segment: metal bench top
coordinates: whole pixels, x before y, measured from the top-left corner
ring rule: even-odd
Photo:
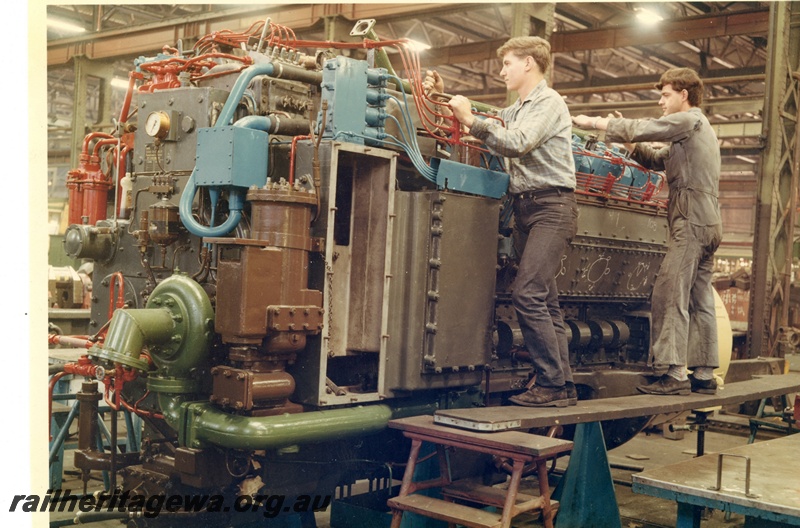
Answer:
[[[633,475],[633,491],[697,506],[707,506],[793,525],[800,525],[800,484],[797,479],[800,472],[800,460],[796,455],[800,447],[800,434],[723,450],[722,468],[720,468],[719,454],[710,454]],[[750,460],[749,481],[746,481],[746,463],[743,456]],[[719,480],[721,489],[715,489]]]

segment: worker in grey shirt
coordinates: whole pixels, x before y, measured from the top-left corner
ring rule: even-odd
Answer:
[[[567,107],[561,96],[547,86],[544,75],[550,66],[550,44],[540,37],[517,37],[508,41],[497,52],[503,63],[501,75],[510,91],[517,91],[520,99],[499,113],[504,125],[494,119],[478,119],[472,114],[470,102],[463,96],[456,96],[449,100],[449,107],[458,122],[495,154],[507,158],[506,167],[510,176],[509,192],[513,198],[515,249],[520,256],[518,270],[513,286],[512,300],[522,334],[536,372],[535,383],[526,392],[509,398],[513,403],[526,406],[564,406],[577,403],[577,396],[569,363],[568,340],[558,298],[556,279],[564,252],[577,230],[577,205],[574,193],[576,182],[571,142],[572,123]],[[444,92],[443,82],[436,72],[429,72],[423,85],[429,91]]]
[[[633,119],[575,116],[572,121],[577,127],[606,130],[606,142],[636,142],[631,156],[647,168],[666,171],[669,190],[668,214],[669,240],[667,251],[652,291],[651,361],[656,373],[667,371],[653,383],[637,387],[639,391],[649,394],[688,394],[692,391],[714,395],[717,387],[712,370],[719,366],[715,302],[712,287],[713,256],[721,241],[722,233],[718,194],[721,161],[718,140],[709,122],[699,107],[702,102],[703,84],[696,72],[688,68],[676,68],[665,71],[656,87],[661,93],[659,104],[664,112],[660,119]],[[639,142],[667,142],[665,147],[655,148]],[[687,367],[694,372],[687,376]]]

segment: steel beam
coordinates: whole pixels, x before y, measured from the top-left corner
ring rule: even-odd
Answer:
[[[765,145],[761,158],[761,170],[757,198],[753,269],[748,330],[748,357],[780,355],[778,330],[787,324],[792,270],[792,261],[798,186],[798,141],[800,94],[800,2],[776,2],[770,4],[768,64],[764,123]]]
[[[605,29],[592,29],[554,33],[551,42],[552,52],[571,52],[588,50],[621,48],[641,45],[662,44],[666,42],[689,41],[716,37],[738,35],[755,35],[766,34],[769,28],[768,22],[769,12],[766,8],[741,12],[704,15],[660,22],[658,26],[644,32],[638,24]]]
[[[655,90],[654,86],[658,81],[661,76],[652,76],[640,82],[630,82],[630,80],[617,78],[605,80],[593,80],[592,86],[581,86],[563,87],[555,86],[561,95],[579,95],[589,93],[611,93]],[[713,84],[726,85],[747,82],[763,82],[765,78],[765,73],[751,73],[742,75],[735,75],[709,76],[704,78],[704,84],[708,85]]]
[[[254,17],[263,18],[270,17],[272,21],[300,30],[316,27],[323,18],[339,15],[353,21],[363,18],[374,18],[385,21],[400,17],[425,17],[469,9],[471,5],[435,4],[323,4],[259,6],[242,7],[190,15],[155,23],[96,33],[49,42],[47,48],[47,65],[65,64],[74,54],[82,54],[90,58],[118,58],[158,51],[164,43],[174,42],[180,38],[189,39],[220,30],[242,31],[251,25]],[[638,26],[626,26],[607,29],[570,31],[554,33],[550,36],[553,53],[606,48],[613,48],[744,34],[749,36],[767,33],[768,9],[734,13],[704,15],[663,22],[658,29],[642,33]],[[495,50],[507,40],[501,38],[479,43],[461,45],[428,52],[424,65],[429,67],[447,63],[452,64],[490,60],[496,57]],[[545,18],[534,13],[533,18]],[[479,8],[483,4],[472,4]]]

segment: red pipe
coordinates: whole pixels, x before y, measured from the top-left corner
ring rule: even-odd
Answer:
[[[97,158],[98,162],[99,162],[100,151],[101,147],[111,145],[115,145],[119,144],[118,138],[111,137],[113,138],[102,139],[97,142],[94,147],[92,155],[92,159]]]
[[[75,348],[84,348],[89,349],[94,343],[85,338],[77,336],[66,336],[55,334],[50,334],[48,337],[48,343],[52,345],[68,345]]]
[[[91,141],[97,138],[109,139],[113,139],[113,136],[111,134],[100,132],[93,132],[86,135],[83,142],[82,150],[82,154],[89,155],[89,145]]]
[[[120,123],[124,125],[127,121],[129,116],[129,110],[130,108],[136,80],[145,78],[143,74],[139,72],[129,72],[129,82],[124,102],[120,115]]]
[[[109,294],[109,305],[108,318],[111,319],[115,310],[120,308],[124,308],[125,304],[124,297],[124,278],[121,272],[116,272],[111,275]],[[115,294],[115,288],[117,289],[116,294],[116,302],[114,302]]]
[[[303,136],[295,136],[292,138],[290,156],[289,180],[289,184],[293,186],[294,180],[295,171],[296,149],[298,140],[305,139],[310,139],[313,137],[309,135]]]

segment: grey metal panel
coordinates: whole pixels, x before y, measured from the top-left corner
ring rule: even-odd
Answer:
[[[397,192],[392,279],[390,306],[391,310],[386,372],[386,387],[390,390],[412,390],[477,383],[482,378],[482,367],[490,361],[493,304],[496,267],[498,204],[496,200],[431,191],[409,193]]]
[[[665,253],[668,234],[666,217],[654,207],[642,206],[641,210],[611,206],[601,201],[581,200],[578,233],[567,250],[557,281],[562,301],[577,300],[620,301],[649,299],[654,281]]]
[[[133,157],[133,171],[138,172],[158,172],[191,170],[195,167],[196,133],[198,129],[212,126],[220,109],[224,104],[228,96],[227,92],[213,89],[191,87],[193,88],[179,88],[138,94],[139,103],[135,141],[136,151]],[[145,132],[145,123],[148,116],[155,111],[162,111],[169,115],[171,123],[170,132],[164,140],[157,142]]]

